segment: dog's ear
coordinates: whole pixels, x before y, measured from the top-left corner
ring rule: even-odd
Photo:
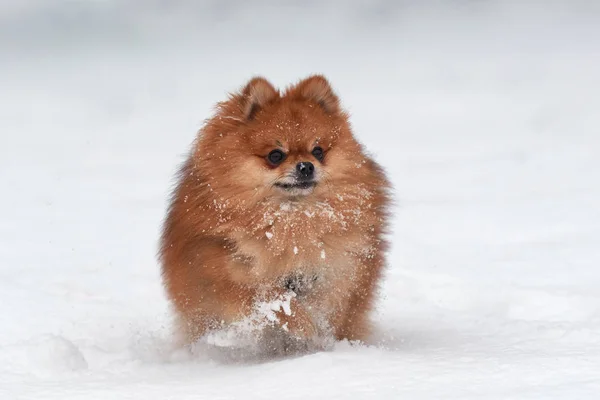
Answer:
[[[292,88],[289,94],[296,99],[301,99],[311,101],[317,104],[328,114],[336,114],[340,112],[340,107],[339,100],[325,77],[321,75],[314,75],[299,82],[296,86]]]
[[[256,116],[257,112],[268,104],[279,98],[279,92],[274,88],[272,84],[262,77],[253,77],[241,92],[241,104],[240,104],[243,115],[246,120],[252,120]]]

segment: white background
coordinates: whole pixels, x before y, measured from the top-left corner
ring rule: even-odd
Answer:
[[[228,399],[232,398],[598,399],[600,389],[600,5],[596,2],[449,1],[219,2],[116,0],[75,1],[5,0],[0,3],[0,398],[5,399]],[[158,234],[176,169],[213,106],[258,73],[282,88],[312,73],[325,73],[349,110],[356,135],[388,171],[395,187],[393,248],[375,319],[378,332],[369,346],[355,347],[340,342],[333,351],[260,363],[238,363],[206,353],[187,356],[171,349],[169,312],[162,289],[156,257]]]

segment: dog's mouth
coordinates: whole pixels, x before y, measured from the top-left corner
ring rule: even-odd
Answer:
[[[286,191],[303,190],[314,188],[317,184],[315,181],[304,181],[306,182],[284,183],[276,183],[275,186]]]

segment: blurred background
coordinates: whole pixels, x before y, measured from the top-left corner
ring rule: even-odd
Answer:
[[[493,389],[494,383],[472,371],[488,367],[486,351],[544,353],[552,349],[560,359],[564,347],[587,352],[597,367],[600,356],[600,249],[600,113],[600,1],[408,1],[276,1],[5,0],[0,3],[0,325],[6,371],[47,372],[65,363],[60,352],[47,367],[23,357],[14,343],[52,333],[67,339],[81,352],[91,370],[106,371],[116,362],[138,372],[139,363],[163,358],[164,346],[153,341],[148,332],[167,337],[169,318],[155,258],[160,227],[174,175],[203,121],[211,115],[214,104],[258,74],[282,88],[312,73],[326,74],[349,113],[357,137],[387,170],[395,188],[392,252],[378,310],[376,342],[416,354],[382,354],[383,365],[420,364],[425,372],[407,392],[418,393],[429,374],[452,365],[454,382],[472,382],[476,394]],[[541,360],[504,360],[517,366],[504,384],[517,388]],[[577,362],[550,364],[546,382],[570,379],[569,371],[588,371]],[[429,350],[449,357],[434,366],[419,356]],[[348,363],[360,371],[362,352]],[[471,359],[454,359],[457,352],[470,354]],[[52,339],[38,346],[57,346]]]

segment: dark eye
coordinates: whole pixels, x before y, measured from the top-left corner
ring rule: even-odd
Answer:
[[[273,150],[268,154],[267,159],[269,163],[275,166],[280,164],[285,158],[285,153],[280,150],[276,149],[277,150]]]
[[[316,147],[312,150],[312,154],[317,160],[322,161],[324,157],[324,152],[322,148],[320,147]]]

